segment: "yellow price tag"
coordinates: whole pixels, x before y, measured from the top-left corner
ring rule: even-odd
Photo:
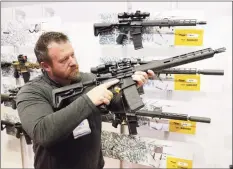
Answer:
[[[196,132],[196,122],[189,121],[177,120],[170,120],[169,123],[169,131],[172,132],[180,133],[185,134],[190,134],[194,135]]]
[[[174,90],[178,90],[195,91],[200,91],[200,75],[189,75],[175,74],[174,77]]]
[[[202,46],[203,44],[203,38],[204,30],[202,29],[175,29],[175,38],[174,45],[181,46]]]
[[[166,161],[167,165],[167,168],[178,168],[182,169],[180,168],[185,169],[192,168],[192,160],[188,160],[179,158],[171,157],[167,157]]]

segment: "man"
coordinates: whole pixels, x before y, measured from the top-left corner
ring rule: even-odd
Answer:
[[[79,72],[78,66],[72,46],[69,41],[68,37],[62,33],[58,32],[48,32],[41,35],[38,40],[34,49],[37,59],[41,66],[43,74],[24,85],[18,93],[17,98],[17,109],[22,125],[24,129],[33,141],[33,149],[35,154],[34,163],[35,169],[100,169],[104,167],[104,161],[101,148],[101,113],[97,106],[104,104],[108,105],[113,97],[113,93],[108,88],[120,80],[114,80],[96,87],[86,88],[82,94],[78,98],[67,103],[63,108],[56,110],[52,104],[52,91],[53,89],[79,82],[84,82],[92,79],[96,76],[90,73]],[[150,76],[154,75],[154,71],[148,71],[148,74],[144,72],[136,72],[132,77],[138,84],[138,86],[142,86]],[[87,130],[83,132],[83,125]]]

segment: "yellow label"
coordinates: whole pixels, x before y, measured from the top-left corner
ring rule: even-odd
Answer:
[[[200,91],[200,75],[189,75],[175,74],[174,77],[174,90],[181,90],[196,91]]]
[[[203,44],[203,38],[204,30],[202,29],[175,29],[175,40],[174,45],[185,46],[202,46]]]
[[[196,122],[189,121],[177,120],[169,120],[169,131],[172,132],[180,133],[185,134],[190,134],[194,135],[196,132]]]
[[[185,169],[192,168],[192,160],[188,160],[179,158],[171,157],[167,157],[166,161],[167,165],[167,168],[176,168]]]

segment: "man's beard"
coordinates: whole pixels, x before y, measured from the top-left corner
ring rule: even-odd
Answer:
[[[68,80],[75,81],[80,81],[81,80],[81,76],[79,71],[77,67],[76,69],[71,72],[68,77]]]
[[[76,69],[71,71],[70,73],[65,76],[60,76],[62,75],[53,70],[53,76],[58,77],[56,78],[72,81],[80,81],[81,79],[81,75],[78,68],[76,68]]]

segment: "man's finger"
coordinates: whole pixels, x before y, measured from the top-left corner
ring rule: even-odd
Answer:
[[[109,90],[107,90],[107,94],[111,97],[112,100],[113,97],[113,93]]]
[[[132,75],[132,78],[135,82],[136,80],[138,84],[141,85],[144,83],[145,79],[143,76],[139,75]]]
[[[109,100],[105,98],[103,101],[104,104],[109,105],[110,103],[110,101]]]
[[[148,76],[146,72],[140,71],[138,71],[133,74],[138,75],[143,75],[145,79],[148,79]]]
[[[104,99],[106,99],[102,96],[98,99],[102,102],[104,102]]]
[[[106,93],[104,97],[110,101],[112,98],[112,96],[107,93]]]
[[[115,80],[110,81],[103,84],[106,88],[108,88],[115,84],[117,84],[119,81],[119,79],[115,79]]]
[[[155,75],[154,71],[150,70],[147,71],[149,75],[149,77],[151,77],[155,76]]]

